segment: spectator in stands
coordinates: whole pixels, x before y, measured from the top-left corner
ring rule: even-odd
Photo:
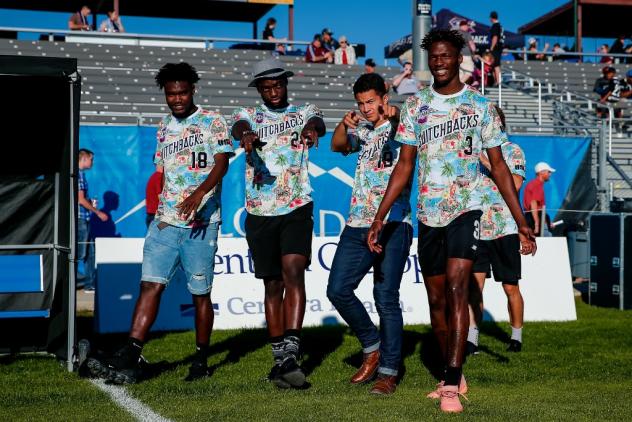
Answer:
[[[494,58],[493,65],[495,86],[500,79],[501,65],[501,57],[505,39],[504,30],[498,19],[498,14],[495,10],[490,13],[490,20],[492,24],[490,29],[489,38],[490,42],[489,49]]]
[[[493,54],[488,50],[483,53],[481,60],[483,61],[483,74],[481,74],[480,66],[477,66],[473,75],[475,80],[474,87],[481,83],[481,82],[484,77],[484,86],[490,86],[494,85],[495,79],[495,74],[494,67],[495,59]]]
[[[553,55],[552,58],[554,60],[560,60],[566,51],[559,43],[555,43],[552,50]]]
[[[470,26],[468,20],[461,20],[459,27],[459,32],[465,41],[465,44],[461,52],[463,60],[460,66],[460,78],[461,82],[469,84],[473,83],[473,73],[475,65],[474,64],[473,57],[476,53],[477,49],[470,32]]]
[[[350,45],[345,35],[340,37],[339,42],[340,47],[335,50],[334,57],[334,63],[346,65],[347,64],[352,65],[356,63],[356,58],[355,51],[354,47]]]
[[[599,63],[606,64],[612,64],[614,61],[612,57],[604,55],[609,53],[609,49],[607,44],[602,44],[597,51],[597,53],[602,54],[603,54],[600,59]]]
[[[92,13],[89,7],[84,5],[81,10],[77,12],[70,17],[68,22],[68,26],[70,30],[83,31],[91,31],[92,29],[88,21],[88,16]]]
[[[602,70],[602,77],[597,79],[594,86],[593,91],[599,95],[599,103],[607,105],[612,107],[619,102],[621,90],[622,90],[624,81],[620,81],[616,79],[616,69],[611,66],[605,66]],[[598,117],[608,117],[609,112],[607,107],[603,107],[597,106],[597,113]],[[615,117],[622,117],[622,108],[614,108]]]
[[[632,98],[632,69],[629,69],[626,74],[625,85],[621,91],[620,96],[623,98],[629,99]]]
[[[365,60],[364,71],[364,73],[373,73],[375,72],[376,64],[372,58],[369,58]]]
[[[620,34],[616,40],[615,40],[608,51],[612,54],[625,54],[625,42],[626,38],[624,34]]]
[[[626,39],[625,35],[621,34],[613,43],[610,48],[609,52],[613,54],[632,54],[632,44],[626,45]],[[622,63],[632,63],[632,58],[616,58],[616,61]]]
[[[421,88],[421,84],[413,74],[412,63],[406,62],[404,65],[401,73],[393,78],[392,85],[395,92],[400,95],[410,95],[414,94]]]
[[[312,42],[307,49],[305,58],[306,62],[319,63],[333,63],[333,52],[328,50],[323,47],[321,37],[319,34],[315,34]]]
[[[323,47],[329,51],[333,53],[337,49],[339,48],[339,44],[337,40],[332,37],[333,36],[333,32],[328,28],[324,28],[321,33],[321,39]]]
[[[276,26],[277,20],[272,17],[267,20],[265,28],[263,32],[262,39],[270,41],[283,42],[288,40],[285,38],[275,38],[273,32]],[[280,54],[285,54],[285,45],[281,43],[276,44],[266,43],[262,45],[264,50],[274,50]]]
[[[88,291],[94,291],[94,267],[90,265],[90,260],[87,259],[91,252],[89,249],[95,247],[89,244],[89,222],[91,212],[95,215],[102,221],[107,221],[109,216],[96,208],[96,204],[89,199],[88,184],[85,173],[92,168],[94,159],[94,153],[87,149],[79,149],[78,162],[78,213],[77,244],[78,248],[77,255],[78,262],[84,262],[84,275],[85,279],[84,288]]]
[[[120,17],[116,11],[107,11],[108,18],[103,21],[100,26],[100,31],[103,32],[121,33],[125,32],[124,28],[121,21]]]
[[[155,172],[149,177],[146,187],[146,224],[147,228],[154,219],[159,205],[159,196],[162,191],[163,185],[163,171],[162,167],[156,166]]]
[[[544,49],[540,53],[538,47],[536,38],[531,37],[528,41],[527,54],[527,60],[539,60],[541,61],[546,60],[546,56],[544,53],[549,49],[549,44],[545,43]]]
[[[548,182],[551,176],[556,170],[545,162],[538,162],[535,167],[536,178],[530,181],[526,186],[523,198],[523,207],[525,212],[525,216],[529,225],[533,230],[536,236],[542,236],[542,229],[544,224],[549,225],[549,220],[547,215],[546,222],[541,221],[542,210],[545,205],[544,183]]]

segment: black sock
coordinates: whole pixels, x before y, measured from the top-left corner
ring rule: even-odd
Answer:
[[[271,337],[269,340],[275,365],[279,365],[282,363],[284,356],[284,347],[285,345],[283,336],[278,336],[274,337]]]
[[[129,352],[129,362],[132,363],[138,362],[145,342],[129,336],[127,344],[127,348]]]
[[[300,347],[300,330],[291,329],[285,331],[284,338],[284,360],[290,358],[298,361],[299,357]]]
[[[202,344],[196,343],[196,353],[201,355],[208,356],[209,346],[208,344]]]
[[[446,370],[445,385],[447,385],[458,386],[460,382],[462,373],[462,367],[448,367]]]
[[[200,362],[205,364],[207,361],[208,356],[209,352],[209,345],[207,344],[202,344],[196,343],[196,352],[194,357],[194,361]]]

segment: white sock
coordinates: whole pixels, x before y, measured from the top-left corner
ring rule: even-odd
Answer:
[[[518,328],[516,328],[512,327],[512,332],[511,339],[513,340],[517,340],[518,342],[522,342],[522,327]]]
[[[477,346],[478,346],[479,333],[479,329],[475,326],[474,327],[470,327],[468,331],[468,336],[467,340]]]

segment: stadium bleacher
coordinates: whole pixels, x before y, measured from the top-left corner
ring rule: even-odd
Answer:
[[[599,127],[602,122],[597,118],[595,110],[598,98],[593,92],[595,80],[601,76],[601,70],[604,64],[598,63],[573,63],[558,61],[551,62],[545,61],[517,61],[504,64],[503,69],[506,76],[505,80],[511,83],[512,71],[532,77],[542,83],[544,95],[544,103],[549,104],[555,109],[561,107],[567,108],[563,113],[553,115],[552,124],[564,123],[563,120],[594,127],[594,129],[586,131],[590,136],[599,136]],[[612,146],[611,156],[621,170],[628,176],[632,175],[632,120],[629,120],[632,113],[631,101],[620,101],[616,106],[623,108],[624,118],[629,119],[624,122],[618,122],[613,125]],[[607,181],[612,187],[612,195],[623,198],[632,198],[632,187],[628,185],[624,178],[612,165],[608,165],[607,172]],[[619,78],[623,78],[626,72],[632,65],[614,64]],[[597,154],[593,150],[593,173],[597,167]],[[535,87],[527,88],[523,84],[523,91],[534,95]]]
[[[153,79],[155,72],[165,63],[172,61],[187,61],[197,68],[203,78],[198,85],[198,102],[227,116],[238,106],[259,103],[260,99],[256,91],[247,87],[253,62],[264,58],[268,52],[252,50],[194,49],[189,48],[126,46],[36,41],[0,40],[0,54],[48,56],[57,57],[77,57],[82,80],[81,123],[102,124],[155,124],[167,110],[164,100]],[[351,93],[351,86],[362,71],[362,67],[305,63],[302,57],[281,57],[291,71],[295,72],[290,91],[291,99],[298,102],[312,102],[323,110],[328,128],[332,130],[342,114],[355,106]],[[518,131],[532,131],[537,123],[537,104],[532,98],[517,90],[503,89],[503,97],[506,101],[508,123]],[[376,70],[386,78],[390,79],[400,71],[398,67],[378,66]],[[543,108],[543,116],[548,119],[553,111],[548,105]],[[403,99],[393,93],[392,102],[401,103]],[[489,94],[493,97],[495,90],[490,90]]]
[[[60,57],[76,57],[82,78],[81,124],[135,124],[154,125],[168,111],[162,94],[155,85],[153,78],[157,70],[165,63],[175,61],[186,61],[197,67],[202,79],[198,85],[198,103],[229,117],[235,107],[260,103],[260,98],[256,91],[248,86],[253,63],[266,57],[268,52],[259,50],[207,49],[96,44],[0,39],[0,54]],[[590,96],[595,77],[599,76],[600,64],[557,62],[517,62],[505,63],[502,93],[502,104],[511,133],[530,133],[551,134],[561,117],[556,115],[556,100],[563,93],[569,91]],[[362,72],[362,67],[305,63],[300,55],[280,57],[295,74],[290,89],[291,101],[314,103],[322,109],[329,130],[333,130],[343,113],[356,106],[350,91],[353,83]],[[626,173],[632,174],[632,141],[619,132],[613,139],[612,156]],[[612,183],[616,196],[632,198],[632,190],[613,166],[608,167],[608,181]],[[534,86],[523,82],[515,83],[520,77],[514,78],[512,72],[537,78],[543,85],[543,100],[541,104],[541,120],[543,127],[538,127],[539,121],[538,101]],[[399,67],[379,66],[375,70],[388,79],[399,73]],[[598,136],[598,120],[587,117],[584,123],[596,127],[588,134]],[[484,94],[497,101],[499,96],[498,88],[488,88]],[[568,104],[586,112],[586,100],[579,100]],[[392,93],[392,102],[400,105],[404,98]],[[617,65],[617,70],[622,74],[626,66]]]

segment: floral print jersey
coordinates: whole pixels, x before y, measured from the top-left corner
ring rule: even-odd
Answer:
[[[160,196],[156,217],[159,221],[178,227],[190,228],[220,221],[221,182],[205,195],[195,215],[185,219],[180,215],[176,207],[205,181],[215,164],[214,155],[222,153],[233,155],[233,147],[229,136],[227,123],[220,114],[199,108],[187,118],[179,119],[170,114],[164,117],[159,124],[157,135],[157,147],[154,160],[155,164],[163,166],[164,178],[164,186]]]
[[[387,121],[379,126],[375,127],[368,123],[360,124],[356,130],[347,134],[351,147],[351,152],[357,152],[358,156],[349,214],[346,225],[363,228],[370,227],[384,195],[392,172],[399,158],[401,144],[394,139],[396,131],[391,122]],[[410,181],[409,184],[392,206],[386,221],[395,221],[411,223],[410,186]]]
[[[483,213],[481,217],[480,226],[480,240],[492,240],[512,234],[518,233],[518,228],[512,215],[497,187],[489,175],[487,169],[483,167],[483,173],[481,183],[482,192],[481,199],[482,209]],[[519,146],[510,142],[504,142],[501,147],[504,159],[511,173],[519,176],[524,179],[526,176],[525,171],[526,165],[524,153]]]
[[[401,112],[400,121],[396,137],[398,141],[418,148],[418,177],[419,195],[417,209],[417,219],[425,225],[435,227],[444,227],[460,215],[473,210],[481,210],[481,175],[479,165],[479,155],[483,149],[499,146],[507,140],[501,121],[491,101],[466,84],[460,92],[450,95],[443,95],[436,92],[430,87],[424,88],[406,100]]]
[[[265,145],[260,149],[255,149],[246,158],[246,209],[248,213],[260,216],[275,216],[287,214],[311,202],[311,187],[308,173],[309,157],[309,150],[301,140],[301,132],[311,118],[322,118],[322,113],[316,106],[308,104],[300,106],[291,105],[281,110],[272,110],[263,105],[255,107],[246,107],[235,110],[232,117],[233,122],[247,121]]]

